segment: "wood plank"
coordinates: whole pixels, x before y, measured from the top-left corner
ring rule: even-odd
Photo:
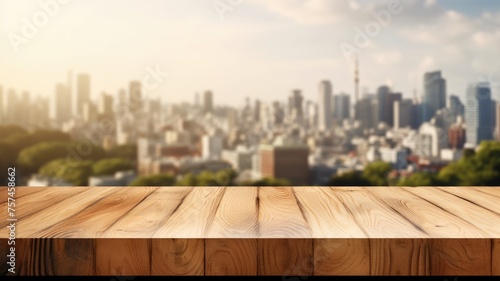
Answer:
[[[294,195],[292,188],[288,187],[261,187],[259,191],[259,238],[308,238],[313,236],[309,225],[305,219],[302,211]]]
[[[151,239],[111,239],[101,238],[95,240],[96,246],[96,275],[101,276],[147,276],[151,275]]]
[[[428,239],[370,239],[371,267],[370,274],[373,276],[388,276],[386,275],[397,276],[407,275],[416,276],[425,276],[430,274]]]
[[[365,189],[353,188],[342,188],[332,187],[334,195],[338,197],[347,207],[359,225],[364,231],[369,238],[425,238],[429,236],[413,224],[399,214],[377,200],[369,193]]]
[[[500,187],[463,187],[469,189],[473,189],[483,193],[486,193],[490,195],[495,197],[500,198]]]
[[[191,187],[160,187],[139,204],[131,211],[126,215],[122,217],[107,230],[102,235],[102,237],[110,238],[114,237],[125,238],[149,238],[160,229],[160,226],[170,217],[173,212],[182,202],[182,200],[194,189]]]
[[[151,275],[155,276],[160,275],[170,276],[174,275],[193,276],[203,276],[205,273],[205,248],[203,239],[152,239]]]
[[[314,275],[323,276],[329,276],[338,275],[342,276],[355,275],[370,275],[370,241],[367,239],[314,239]]]
[[[311,276],[313,273],[313,263],[314,259],[312,239],[258,239],[258,252],[259,258],[258,275],[282,275],[284,279],[290,276]]]
[[[15,191],[14,198],[17,199],[25,197],[28,195],[40,192],[48,188],[46,187],[33,187],[19,186],[15,188]],[[8,188],[9,187],[2,187],[0,190],[1,193],[4,194],[3,193],[7,194]],[[6,195],[6,197],[2,197],[0,200],[0,203],[4,204],[8,200]]]
[[[188,195],[182,203],[173,213],[167,221],[161,225],[157,233],[152,236],[155,238],[175,238],[188,239],[205,238],[209,228],[212,223],[225,191],[226,187],[197,187]]]
[[[118,190],[117,188],[108,188],[104,187],[102,188],[88,188],[82,193],[77,196],[72,196],[64,200],[57,202],[53,202],[53,204],[42,211],[33,214],[18,221],[17,223],[18,227],[17,238],[35,238],[40,237],[39,232],[50,227],[77,214],[96,202],[102,199]]]
[[[500,215],[500,197],[494,196],[488,193],[484,193],[477,189],[465,189],[461,187],[438,187],[438,189],[442,191],[456,196],[461,198],[461,199],[470,201],[472,203],[482,207],[490,211]]]
[[[207,238],[258,238],[258,209],[259,205],[258,196],[258,187],[228,187],[225,192],[222,200],[207,235]]]
[[[19,221],[31,215],[47,208],[57,202],[77,195],[88,189],[88,187],[71,187],[67,188],[59,187],[51,187],[39,192],[30,194],[16,200],[15,205],[16,216]],[[6,202],[0,205],[0,210],[6,210],[0,213],[0,228],[4,228],[8,225],[7,216],[8,203]]]
[[[91,239],[29,239],[29,248],[24,250],[27,255],[21,259],[23,259],[22,275],[49,276],[65,276],[69,275],[90,276],[94,275],[94,241]],[[21,256],[18,252],[18,258]],[[24,239],[24,243],[28,242]]]
[[[205,275],[210,276],[230,275],[235,276],[245,275],[256,276],[258,271],[257,254],[257,239],[205,239],[206,269]]]
[[[431,268],[430,274],[443,276],[444,275],[451,275],[458,276],[462,275],[483,276],[491,275],[492,271],[491,246],[491,239],[431,239],[429,242],[429,252]]]
[[[119,189],[118,191],[96,202],[85,209],[65,220],[53,225],[50,227],[36,233],[39,237],[78,238],[99,238],[113,223],[126,214],[158,188],[148,187],[128,187]]]
[[[350,212],[342,202],[337,197],[333,195],[333,191],[329,188],[325,187],[312,188],[308,187],[294,187],[294,192],[303,209],[306,218],[312,231],[312,238],[366,238],[367,236],[359,226]]]
[[[433,204],[451,213],[452,213],[487,233],[488,234],[480,238],[493,238],[500,237],[500,215],[497,214],[469,201],[463,200],[458,197],[433,187],[429,188],[413,188],[403,187],[403,189],[412,193],[418,197],[428,201]]]
[[[492,239],[492,275],[496,276],[500,276],[500,239]]]
[[[371,187],[366,189],[369,193],[373,194],[375,198],[401,215],[434,238],[478,238],[486,236],[487,233],[452,213],[446,211],[433,204],[426,201],[403,189],[395,187],[388,192],[386,187]]]

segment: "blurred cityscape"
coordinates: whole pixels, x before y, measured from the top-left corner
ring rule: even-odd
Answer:
[[[99,100],[91,100],[91,75],[68,73],[67,82],[57,84],[49,98],[32,98],[28,92],[0,88],[0,168],[17,167],[19,185],[50,186],[206,185],[251,185],[340,186],[401,185],[413,186],[432,185],[496,185],[500,180],[500,106],[493,98],[488,82],[473,82],[464,90],[466,99],[462,100],[456,95],[447,93],[447,78],[439,71],[425,73],[422,79],[422,94],[415,92],[412,99],[403,98],[402,93],[384,84],[373,91],[360,91],[359,65],[356,60],[353,74],[353,94],[335,92],[331,80],[318,81],[318,93],[304,93],[299,89],[290,89],[288,96],[268,103],[248,96],[240,108],[218,105],[216,88],[193,94],[191,102],[162,104],[161,100],[148,98],[147,89],[140,81],[133,81],[117,93],[101,93]]]

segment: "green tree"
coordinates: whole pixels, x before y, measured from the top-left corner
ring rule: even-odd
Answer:
[[[369,186],[389,186],[388,177],[389,172],[392,170],[391,164],[382,161],[379,161],[368,164],[363,172],[362,177],[370,183]]]
[[[419,187],[424,186],[436,186],[441,185],[439,181],[434,175],[430,173],[421,172],[419,173],[415,173],[408,177],[400,179],[398,183],[398,186]]]
[[[245,183],[244,186],[290,186],[290,182],[288,180],[284,179],[267,177],[262,179]]]
[[[128,144],[124,145],[121,145],[114,148],[109,151],[108,153],[110,157],[120,158],[124,158],[128,159],[132,161],[136,161],[137,157],[137,145],[133,144]]]
[[[43,165],[55,159],[66,158],[67,165],[72,166],[78,166],[82,161],[89,160],[98,160],[103,158],[107,155],[102,148],[87,143],[73,142],[48,142],[35,145],[25,149],[20,152],[17,159],[17,163],[24,174],[27,175],[37,172]]]
[[[191,173],[190,173],[183,175],[182,178],[177,181],[175,185],[178,186],[198,186],[198,180],[197,176]]]
[[[108,158],[100,160],[94,164],[92,168],[93,172],[93,175],[98,176],[102,176],[113,175],[117,172],[122,171],[127,171],[133,169],[133,166],[128,159],[118,158]]]
[[[16,125],[4,125],[0,126],[0,137],[1,135],[3,140],[15,135],[19,135],[28,134],[28,133],[25,129],[20,126]]]
[[[88,179],[92,174],[92,168],[93,162],[90,160],[86,160],[82,162],[77,165],[68,165],[66,158],[62,158],[51,161],[42,166],[39,172],[40,175],[52,178],[66,181],[76,186],[88,186]]]
[[[174,185],[176,181],[175,176],[174,176],[170,174],[163,174],[159,175],[149,176],[140,177],[136,178],[130,185],[131,186],[172,186]]]
[[[371,182],[367,180],[359,173],[355,171],[350,171],[352,172],[348,172],[341,174],[343,175],[334,175],[330,181],[330,185],[333,186],[371,186]]]

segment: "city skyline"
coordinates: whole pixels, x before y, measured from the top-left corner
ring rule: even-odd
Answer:
[[[117,6],[115,1],[81,3],[74,1],[59,7],[58,13],[25,44],[19,45],[19,52],[15,53],[9,41],[9,33],[21,34],[23,16],[31,20],[31,15],[42,9],[37,2],[25,2],[2,0],[3,11],[9,11],[3,19],[0,59],[6,67],[0,70],[0,83],[5,87],[47,97],[53,94],[54,83],[64,82],[68,70],[91,75],[91,95],[95,101],[102,92],[115,94],[133,80],[143,78],[148,67],[157,67],[173,75],[151,93],[168,102],[191,101],[194,94],[205,89],[212,90],[218,98],[218,104],[239,105],[246,96],[268,101],[285,98],[292,89],[300,89],[305,100],[315,100],[317,96],[317,81],[331,80],[334,93],[346,92],[354,101],[354,65],[344,57],[339,46],[343,43],[352,44],[356,34],[356,30],[375,20],[372,12],[381,12],[386,6],[383,1],[354,1],[333,4],[323,0],[303,2],[295,6],[285,1],[269,3],[257,0],[244,1],[225,13],[222,19],[211,1],[201,4],[190,1],[183,3],[155,1],[146,7],[133,2],[122,2]],[[402,13],[391,15],[391,21],[359,54],[361,95],[366,88],[373,94],[379,86],[387,84],[406,98],[412,98],[416,89],[421,97],[424,93],[423,72],[440,70],[448,83],[447,95],[455,94],[464,99],[467,85],[483,78],[493,80],[493,98],[500,82],[499,66],[491,58],[495,53],[494,46],[499,42],[500,10],[498,4],[485,1],[476,1],[474,7],[464,1],[401,1]],[[106,10],[106,15],[102,12],[93,13],[90,19],[89,11]],[[96,9],[96,4],[113,10],[108,13],[106,9]],[[129,22],[127,18],[137,19]]]

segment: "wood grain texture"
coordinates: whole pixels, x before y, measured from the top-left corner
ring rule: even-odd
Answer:
[[[430,237],[437,238],[445,237],[450,238],[471,238],[484,237],[488,235],[485,231],[464,220],[460,217],[447,211],[442,208],[422,199],[403,189],[397,188],[391,188],[391,192],[387,192],[387,187],[374,187],[365,189],[375,198],[387,206],[395,211],[429,235]]]
[[[258,187],[240,187],[238,188],[228,188],[225,192],[213,221],[207,234],[207,238],[223,238],[227,237],[232,238],[256,238],[259,236],[258,229],[258,210],[259,206],[258,195]]]
[[[43,191],[47,189],[47,187],[32,187],[18,186],[17,188],[16,186],[14,197],[16,200],[24,197],[31,194],[37,193]],[[0,193],[3,194],[7,194],[8,190],[8,187],[0,187]],[[4,203],[8,201],[7,196],[2,196],[0,199],[0,203]]]
[[[304,217],[303,211],[297,201],[291,187],[261,187],[259,193],[259,238],[306,238],[313,237],[308,223]]]
[[[67,198],[77,196],[89,188],[87,187],[77,187],[65,188],[48,187],[45,190],[27,195],[17,199],[15,202],[15,208],[16,216],[19,220],[27,217],[33,214],[43,210],[57,202],[61,201]],[[3,228],[9,224],[6,220],[7,216],[8,202],[0,204],[0,210],[5,210],[0,213],[0,227]]]
[[[104,232],[123,216],[125,215],[153,192],[157,188],[137,188],[128,188],[120,189],[116,192],[98,201],[71,217],[44,230],[36,234],[42,237],[62,237],[66,238],[81,237],[87,238],[92,237],[97,238],[102,237]]]
[[[58,201],[54,201],[52,205],[39,212],[33,214],[18,221],[17,224],[17,229],[20,230],[17,234],[17,238],[28,238],[33,237],[37,238],[41,237],[40,232],[56,224],[74,216],[96,202],[115,192],[118,188],[111,188],[99,189],[89,188],[77,196],[72,196],[64,200]],[[77,238],[95,238],[91,236],[89,237],[74,237]],[[74,225],[77,222],[73,222]],[[75,227],[79,227],[77,224]]]
[[[16,269],[20,275],[39,276],[60,276],[64,275],[83,276],[90,276],[94,275],[94,241],[91,239],[20,239],[16,241]]]
[[[370,242],[370,246],[371,260],[370,258],[371,268],[370,275],[375,276],[385,275],[400,276],[404,275],[419,276],[424,276],[429,275],[430,271],[429,260],[429,254],[428,239],[372,239]]]
[[[152,236],[155,238],[179,238],[186,239],[205,238],[212,223],[223,196],[226,188],[222,187],[198,187],[193,190],[174,211],[165,223],[163,223],[157,233]]]
[[[488,193],[481,192],[480,190],[476,189],[453,188],[447,187],[438,187],[438,189],[442,191],[453,195],[477,205],[499,215],[500,215],[500,197],[494,196]]]
[[[343,203],[335,196],[330,188],[324,187],[313,188],[307,187],[295,187],[293,190],[302,207],[304,214],[311,229],[313,238],[366,238],[367,236],[357,223],[355,219]]]
[[[358,224],[369,238],[426,238],[428,235],[388,206],[381,203],[367,191],[363,189],[332,188],[335,194],[347,207]]]
[[[169,187],[159,189],[150,194],[146,199],[141,202],[132,210],[117,221],[108,229],[103,233],[102,237],[113,238],[111,237],[126,238],[149,238],[157,232],[162,224],[171,216],[173,212],[182,202],[182,200],[194,189],[191,187]]]
[[[352,275],[370,275],[370,243],[369,239],[314,239],[314,275],[322,276],[328,276],[339,275],[343,276]]]
[[[205,274],[205,260],[204,239],[152,239],[152,254],[151,263],[152,261],[151,275],[166,275],[170,276],[174,275],[195,276],[201,276]]]
[[[429,242],[429,250],[431,269],[430,274],[443,276],[444,275],[453,275],[458,276],[462,275],[487,276],[492,274],[491,241],[490,239],[431,239]]]
[[[452,213],[487,233],[487,235],[483,238],[493,238],[500,237],[500,215],[482,207],[472,202],[453,195],[434,187],[428,188],[405,188],[404,189],[412,193],[422,199],[442,208],[451,213]],[[481,238],[479,235],[477,238]]]
[[[100,276],[104,275],[111,276],[136,276],[134,275],[146,276],[151,275],[151,239],[105,239],[96,239],[96,275]]]
[[[206,257],[205,266],[206,270],[205,274],[208,276],[233,275],[231,276],[248,275],[253,276],[257,275],[258,270],[257,239],[205,239],[205,253]]]
[[[313,244],[312,239],[258,239],[258,254],[259,260],[258,275],[281,275],[285,278],[292,276],[311,276],[313,273],[313,263],[314,259],[313,252]]]
[[[500,239],[492,239],[491,244],[492,242],[492,275],[496,276],[500,276]]]

